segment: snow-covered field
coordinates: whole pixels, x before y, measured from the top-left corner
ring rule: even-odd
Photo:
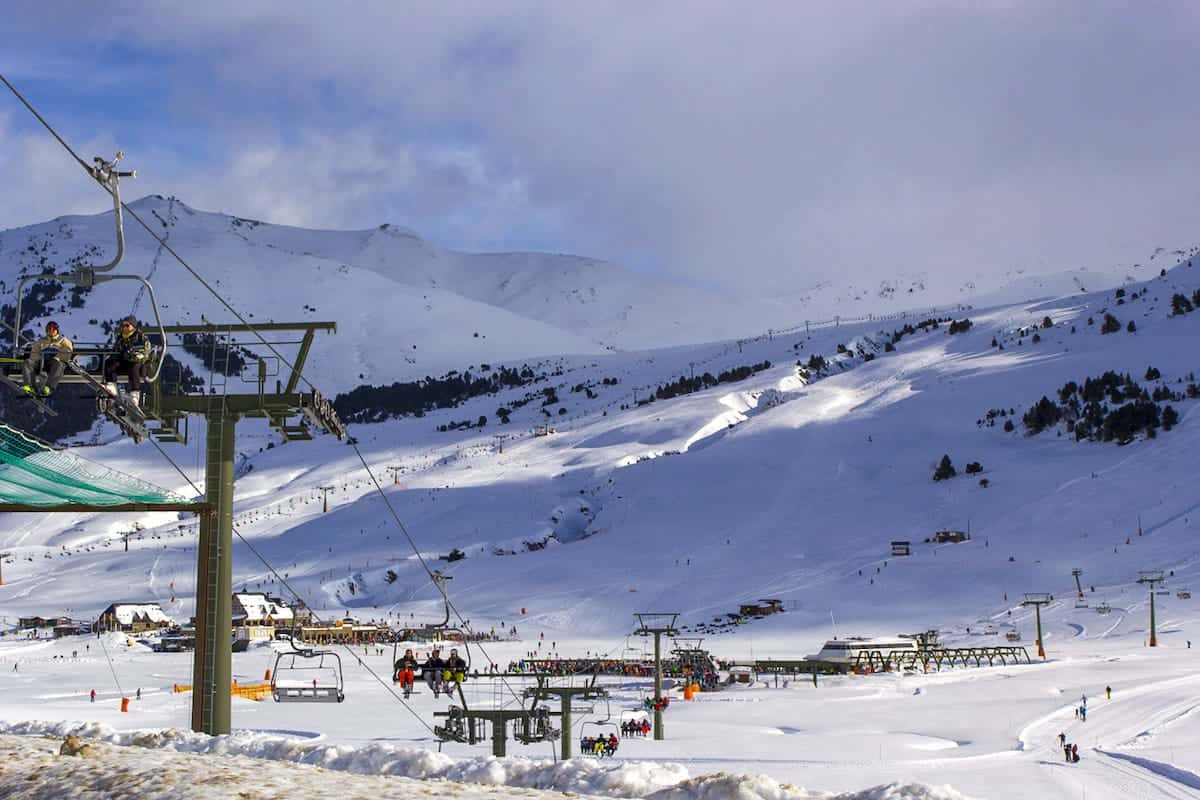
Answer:
[[[213,742],[178,734],[155,734],[152,744],[315,764],[334,770],[460,780],[625,797],[806,797],[799,789],[874,797],[954,797],[882,784],[948,785],[971,798],[1200,798],[1195,637],[1200,608],[1178,592],[1200,584],[1195,456],[1200,446],[1200,399],[1171,400],[1180,424],[1128,443],[1076,442],[1061,423],[1035,436],[1024,435],[1020,416],[1065,383],[1118,370],[1152,390],[1183,392],[1194,379],[1200,312],[1171,316],[1171,295],[1200,289],[1197,271],[1185,262],[1162,277],[1126,285],[1124,298],[1098,286],[1060,298],[970,309],[971,330],[950,336],[944,325],[907,334],[887,350],[892,332],[926,314],[653,350],[607,351],[581,326],[576,339],[554,339],[573,327],[448,291],[445,302],[485,304],[497,325],[486,343],[438,341],[436,320],[419,326],[435,362],[448,369],[537,358],[562,370],[545,381],[428,414],[357,427],[352,431],[396,511],[430,560],[460,549],[465,559],[434,564],[450,574],[454,604],[477,630],[518,628],[520,640],[472,648],[475,666],[549,652],[570,656],[640,652],[642,640],[629,638],[635,611],[675,611],[692,630],[758,598],[780,598],[787,613],[706,635],[704,646],[720,658],[803,657],[833,635],[893,635],[936,628],[951,645],[1004,644],[1011,630],[1033,651],[1032,616],[1020,603],[1023,592],[1052,592],[1057,601],[1045,611],[1047,663],[838,678],[736,687],[671,704],[665,741],[629,739],[612,762],[555,766],[550,746],[519,747],[502,763],[483,757],[484,746],[446,745],[441,757],[427,727],[446,703],[420,694],[409,713],[346,652],[346,703],[305,707],[235,700],[233,737]],[[352,450],[328,438],[271,447],[267,430],[245,421],[240,427],[237,528],[316,610],[399,624],[440,618],[438,597]],[[0,549],[14,553],[0,588],[0,616],[94,616],[113,601],[156,601],[181,622],[193,613],[195,523],[169,515],[5,517]],[[0,637],[0,732],[62,733],[78,722],[89,735],[127,745],[132,731],[186,729],[189,695],[169,692],[174,683],[190,683],[190,658],[105,639],[112,667],[94,638],[46,642]],[[344,389],[365,371],[375,381],[398,376],[352,309],[344,308],[343,331],[314,352],[318,376]],[[86,455],[175,490],[187,491],[176,473],[149,447],[111,440]],[[650,687],[645,681],[611,679],[612,703],[577,717],[576,737],[637,708]],[[747,378],[643,406],[655,385],[763,362],[771,365]],[[269,571],[241,543],[235,546],[235,587],[288,595]],[[1147,649],[1148,595],[1135,579],[1148,568],[1168,572],[1167,595],[1158,597],[1159,648]],[[239,681],[257,681],[274,662],[269,648],[234,656]],[[193,445],[167,449],[199,483],[202,426],[192,425]],[[471,705],[502,704],[509,691],[482,679],[467,684]],[[530,402],[501,425],[494,410],[553,385],[558,403]],[[923,539],[943,529],[972,531],[968,543],[933,545]],[[943,453],[951,456],[959,476],[934,483],[932,473]],[[373,670],[387,674],[391,650],[357,655]],[[438,432],[437,425],[483,416],[484,429]],[[1057,734],[1079,744],[1081,763],[1064,764]],[[124,553],[117,536],[136,522],[146,528]],[[832,363],[818,376],[797,369],[815,354]],[[1087,608],[1075,607],[1073,569],[1081,568]],[[890,557],[894,539],[913,541],[912,557]],[[122,715],[117,700],[139,688],[143,697]],[[1118,332],[1098,331],[1107,312],[1120,319]],[[1072,711],[1087,694],[1089,718],[1077,723]],[[390,280],[375,264],[362,281]],[[552,436],[532,436],[538,422],[555,426]],[[282,254],[279,241],[264,239],[255,245]],[[323,514],[319,486],[334,487]]]

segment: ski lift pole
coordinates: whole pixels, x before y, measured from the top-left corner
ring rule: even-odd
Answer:
[[[677,612],[657,613],[644,612],[635,614],[641,626],[636,633],[643,636],[654,636],[654,645],[655,677],[654,684],[654,727],[653,736],[656,741],[665,739],[663,724],[662,669],[661,654],[661,638],[663,634],[674,636],[676,632],[674,624],[678,616]]]

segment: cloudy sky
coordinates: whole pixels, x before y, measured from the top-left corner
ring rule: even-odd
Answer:
[[[7,6],[0,32],[0,69],[87,155],[123,148],[141,176],[127,194],[172,193],[193,206],[311,227],[370,227],[386,221],[409,226],[442,245],[464,249],[535,249],[592,255],[710,285],[786,289],[824,276],[957,275],[1109,267],[1143,259],[1155,245],[1177,247],[1197,242],[1199,108],[1196,81],[1200,4],[1192,2],[851,1],[475,2],[115,2],[94,9],[45,0]],[[0,96],[1,228],[104,207],[104,196],[86,183],[14,99]]]

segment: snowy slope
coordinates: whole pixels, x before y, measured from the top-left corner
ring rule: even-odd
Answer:
[[[1172,317],[1170,297],[1200,290],[1200,272],[1185,261],[1163,277],[1126,284],[1126,298],[1098,286],[1053,299],[971,309],[972,329],[951,336],[944,325],[906,335],[887,352],[891,332],[921,316],[821,327],[785,335],[625,352],[547,347],[563,374],[452,409],[353,429],[391,502],[427,558],[461,549],[466,559],[435,564],[452,574],[454,603],[476,628],[517,624],[527,641],[497,647],[493,661],[552,646],[564,652],[620,650],[636,610],[673,609],[693,628],[764,596],[784,599],[787,614],[708,636],[707,645],[722,657],[804,656],[831,635],[831,614],[841,634],[889,634],[939,628],[952,643],[998,643],[1011,624],[1032,639],[1022,592],[1047,591],[1060,598],[1046,618],[1054,661],[1043,666],[863,683],[840,679],[831,688],[841,718],[795,687],[785,702],[772,686],[713,698],[681,712],[690,724],[675,751],[630,748],[629,758],[695,759],[695,772],[758,771],[820,789],[861,789],[899,777],[952,784],[977,796],[1048,797],[1076,790],[1079,779],[1052,769],[1054,728],[1070,725],[1071,697],[1110,682],[1141,688],[1154,711],[1112,713],[1112,726],[1079,728],[1089,752],[1088,796],[1194,797],[1200,764],[1153,749],[1197,742],[1190,664],[1178,658],[1200,624],[1193,602],[1164,596],[1159,616],[1165,651],[1145,653],[1145,593],[1133,583],[1139,569],[1166,569],[1171,590],[1200,586],[1193,457],[1200,444],[1200,399],[1176,401],[1179,426],[1126,444],[1075,441],[1060,427],[1029,437],[1018,426],[1022,413],[1064,384],[1114,370],[1178,392],[1194,379],[1200,311]],[[436,596],[353,452],[329,438],[268,449],[265,430],[244,422],[236,509],[238,528],[315,608],[396,622],[437,618]],[[0,617],[69,612],[87,617],[115,600],[159,599],[180,620],[191,614],[195,552],[193,522],[149,513],[136,519],[148,528],[126,555],[112,541],[136,518],[7,518],[0,547],[16,553],[0,592]],[[361,730],[345,716],[307,718],[282,708],[239,705],[235,726],[330,731],[335,744],[391,736],[395,719]],[[90,450],[89,456],[176,489],[186,488],[154,451],[122,442]],[[719,372],[765,360],[773,365],[747,379],[640,406],[653,387],[692,373]],[[48,697],[0,712],[0,719],[95,719],[78,699],[60,700]],[[234,585],[280,593],[282,589],[246,549],[236,545]],[[130,652],[128,669],[161,686],[186,676],[187,661],[145,661]],[[518,407],[506,427],[494,410],[552,383],[561,403]],[[1108,618],[1065,602],[1076,566],[1082,569],[1090,603],[1111,602]],[[328,349],[314,353],[315,376],[344,386],[354,378]],[[213,275],[263,294],[266,279],[212,260]],[[971,542],[936,546],[921,541],[935,530],[969,528]],[[183,726],[183,705],[160,705],[146,724]],[[993,409],[1015,410],[1017,431],[977,424]],[[389,698],[361,676],[355,690],[364,711]],[[397,368],[386,353],[354,356],[374,376]],[[438,432],[437,425],[484,415],[492,421],[482,430]],[[488,305],[505,329],[548,324]],[[941,455],[950,454],[961,475],[940,483],[930,477]],[[834,364],[823,375],[804,377],[796,367],[818,353]],[[887,546],[894,538],[914,541],[913,557],[893,560]],[[199,449],[170,450],[196,480]],[[390,280],[373,267],[352,267],[353,283]],[[265,654],[250,654],[235,669],[260,675]],[[1018,789],[998,796],[987,787],[1011,774]],[[401,739],[427,744],[419,727],[405,721]],[[45,664],[45,653],[8,651],[8,658]],[[1117,333],[1099,333],[1105,312],[1122,322]],[[322,514],[318,486],[331,486],[331,511]],[[631,707],[645,687],[631,686],[620,702]],[[281,271],[300,261],[288,253],[272,263]],[[553,436],[532,436],[539,422],[556,426]],[[369,324],[345,340],[368,344]],[[722,750],[730,740],[748,743],[731,757]],[[960,473],[973,460],[984,466],[979,476]],[[57,678],[29,677],[35,689]]]

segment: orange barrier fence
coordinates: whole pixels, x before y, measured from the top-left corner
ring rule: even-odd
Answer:
[[[271,696],[271,684],[239,684],[235,681],[231,686],[231,692],[233,696],[260,702]],[[173,693],[182,693],[192,691],[193,687],[188,684],[173,684]]]

